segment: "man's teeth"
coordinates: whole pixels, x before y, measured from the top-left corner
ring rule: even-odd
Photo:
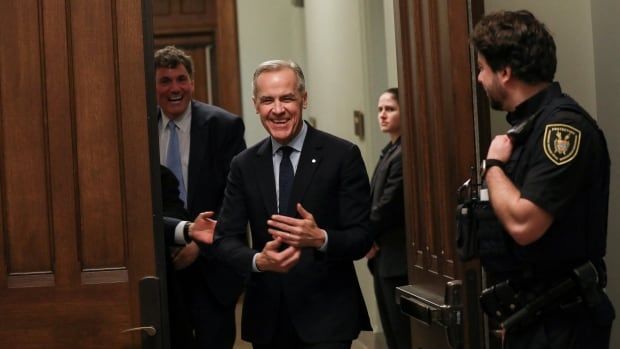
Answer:
[[[167,98],[171,101],[178,101],[182,99],[182,96],[175,96]]]

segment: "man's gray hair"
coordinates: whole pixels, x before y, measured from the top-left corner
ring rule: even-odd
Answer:
[[[285,69],[290,69],[294,71],[296,75],[297,79],[297,91],[301,93],[305,92],[305,78],[302,70],[300,66],[296,63],[292,61],[288,60],[270,60],[260,64],[256,69],[253,76],[252,85],[253,96],[256,97],[257,93],[257,89],[256,82],[261,73],[267,72],[278,71]]]

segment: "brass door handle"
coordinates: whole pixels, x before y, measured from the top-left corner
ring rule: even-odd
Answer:
[[[157,333],[157,329],[153,326],[140,326],[142,327],[138,327],[126,329],[120,332],[122,333],[126,333],[138,331],[142,331],[146,332],[147,335],[151,337],[155,336]]]

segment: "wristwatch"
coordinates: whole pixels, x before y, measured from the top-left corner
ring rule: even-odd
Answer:
[[[487,172],[491,167],[496,166],[500,167],[503,171],[505,165],[503,161],[496,159],[484,159],[481,164],[481,179],[484,179]]]
[[[189,235],[189,228],[192,222],[187,221],[183,227],[183,236],[186,243],[188,244],[192,242],[192,240]]]

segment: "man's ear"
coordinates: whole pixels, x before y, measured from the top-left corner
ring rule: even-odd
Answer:
[[[255,109],[255,113],[257,114],[259,113],[257,104],[256,103],[256,99],[253,95],[253,97],[251,97],[252,103]]]
[[[498,75],[500,79],[501,82],[505,84],[507,82],[512,78],[512,68],[509,66],[505,66],[498,71]]]

